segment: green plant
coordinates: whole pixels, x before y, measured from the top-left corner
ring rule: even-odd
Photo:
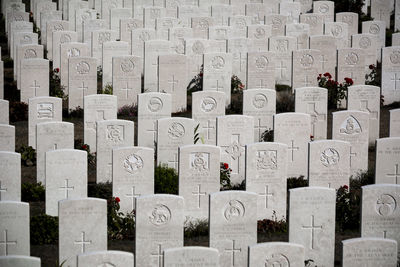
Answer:
[[[138,108],[136,104],[132,104],[130,105],[126,105],[118,109],[118,117],[126,117],[133,118],[133,117],[137,116],[137,112]]]
[[[184,237],[187,238],[193,238],[201,236],[208,236],[209,230],[208,220],[206,219],[202,220],[198,219],[196,220],[189,220],[185,221],[184,228]]]
[[[177,195],[178,193],[178,175],[175,169],[174,168],[170,168],[165,164],[161,164],[163,165],[157,166],[155,168],[154,180],[155,186],[155,193],[157,194],[162,193],[169,194],[173,194]]]
[[[366,82],[364,82],[368,85],[380,86],[381,84],[381,79],[380,74],[378,71],[378,66],[371,64],[369,67],[370,73],[366,74],[365,76]]]
[[[110,182],[105,182],[107,183],[88,184],[88,197],[100,198],[105,199],[110,199],[112,196],[112,183]]]
[[[112,95],[113,93],[113,86],[111,84],[107,84],[104,88],[100,90],[99,94],[105,94]]]
[[[294,108],[295,102],[294,95],[290,92],[292,91],[281,91],[277,96],[276,107],[276,111],[277,113],[294,112]]]
[[[60,76],[60,69],[58,68],[53,69],[55,70],[50,70],[49,76],[50,78],[49,82],[50,90],[50,96],[57,97],[58,97],[64,100],[68,98],[67,97],[64,92],[65,88],[61,85]]]
[[[107,200],[107,215],[108,235],[109,239],[126,239],[133,240],[135,231],[135,214],[133,210],[131,213],[125,214],[119,211],[120,207],[119,203],[120,201],[119,197],[113,197]]]
[[[242,92],[245,87],[241,80],[240,80],[238,76],[234,75],[231,78],[231,94],[243,93]]]
[[[28,119],[28,104],[23,102],[11,102],[9,103],[10,115],[10,121],[12,122],[23,121],[27,121]]]
[[[352,79],[347,77],[345,78],[343,83],[339,83],[338,81],[333,80],[331,74],[327,72],[323,74],[319,74],[318,79],[317,77],[319,83],[319,87],[326,88],[328,91],[328,108],[333,109],[337,109],[341,103],[341,102],[347,98],[347,88],[352,85],[354,83]]]
[[[228,190],[232,187],[230,178],[231,176],[231,171],[232,171],[229,167],[228,163],[225,163],[221,162],[220,165],[220,189],[221,191]]]
[[[32,166],[36,164],[36,151],[30,146],[23,145],[16,151],[21,154],[21,163],[26,166]]]
[[[48,216],[50,215],[41,214],[43,215],[34,216],[30,218],[30,240],[31,244],[36,245],[40,245],[49,244],[56,245],[58,242],[58,217]]]
[[[76,139],[74,142],[74,148],[80,150],[86,151],[87,152],[88,164],[88,165],[92,165],[94,166],[96,162],[96,158],[94,154],[90,152],[90,147],[88,144],[84,144],[82,140],[80,139]]]
[[[194,144],[198,144],[196,143],[200,140],[202,143],[203,145],[204,143],[204,139],[202,135],[201,137],[199,131],[200,123],[198,124],[197,125],[194,130]]]
[[[275,211],[273,211],[273,215],[271,219],[268,219],[258,220],[257,225],[257,232],[260,233],[268,234],[275,233],[287,233],[288,227],[287,223],[283,218],[279,220],[278,219],[276,215]]]
[[[274,138],[274,131],[272,129],[268,129],[266,130],[262,133],[259,141],[262,142],[273,142]]]
[[[199,74],[198,74],[192,78],[192,79],[189,83],[187,87],[188,95],[190,95],[194,92],[198,91],[202,91],[203,89],[203,65],[201,65],[200,69]]]
[[[24,202],[34,202],[45,201],[45,188],[42,184],[41,182],[37,183],[27,183],[27,182],[21,184],[21,200]]]
[[[307,187],[308,185],[308,180],[304,179],[304,176],[299,176],[301,177],[291,177],[287,179],[287,190],[302,187]]]
[[[84,110],[79,106],[74,109],[71,109],[69,110],[66,108],[63,109],[63,118],[83,118],[84,114]]]

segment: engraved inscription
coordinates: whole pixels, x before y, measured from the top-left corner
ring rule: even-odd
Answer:
[[[52,119],[54,116],[54,108],[53,103],[38,103],[37,106],[37,118],[40,119],[44,119],[44,118],[48,119]]]
[[[269,63],[269,61],[267,57],[263,56],[256,58],[255,64],[256,68],[261,69],[265,69]]]
[[[379,25],[375,24],[371,24],[370,28],[369,29],[369,33],[374,34],[378,34],[380,31],[380,29]]]
[[[37,56],[37,54],[35,50],[33,49],[27,49],[24,54],[24,58],[26,59],[31,58],[36,58]]]
[[[311,67],[313,65],[314,61],[314,59],[312,55],[308,54],[304,54],[300,60],[301,65],[304,67]]]

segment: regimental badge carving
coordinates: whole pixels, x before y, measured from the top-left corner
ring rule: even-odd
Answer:
[[[272,21],[272,29],[277,30],[282,26],[282,20],[278,17],[273,17],[271,23]]]
[[[209,171],[210,157],[210,153],[198,152],[196,153],[191,153],[190,158],[190,166],[194,171],[201,172]]]
[[[306,24],[309,24],[313,26],[315,26],[316,25],[318,20],[317,16],[308,16],[304,18],[306,19],[304,20],[308,23]]]
[[[337,150],[333,148],[328,148],[321,152],[320,158],[321,164],[327,167],[337,165],[340,159],[340,156]]]
[[[390,216],[396,210],[397,206],[397,205],[396,201],[394,197],[388,194],[383,194],[377,199],[376,204],[376,210],[379,215],[386,217],[386,216]]]
[[[161,110],[163,106],[163,103],[161,99],[157,97],[152,97],[149,101],[148,106],[147,104],[148,109],[152,112],[157,112]]]
[[[77,48],[70,48],[69,50],[68,48],[67,55],[69,57],[79,57],[80,55],[80,50]]]
[[[357,54],[353,52],[351,52],[347,54],[345,58],[345,63],[348,65],[354,65],[358,64],[359,60],[359,58]]]
[[[36,58],[37,56],[37,54],[35,50],[33,49],[27,49],[24,54],[24,58],[27,59],[32,58]]]
[[[32,38],[28,35],[24,35],[21,41],[20,40],[21,44],[31,44],[32,42]]]
[[[61,24],[55,24],[53,27],[53,31],[63,31],[64,29],[63,25]]]
[[[201,102],[201,108],[203,111],[207,113],[212,111],[216,109],[217,105],[217,101],[214,98],[210,97],[205,97]]]
[[[90,64],[84,61],[82,61],[78,63],[75,68],[78,74],[84,75],[89,73],[90,69]]]
[[[231,156],[233,158],[231,159],[237,160],[240,156],[241,158],[243,148],[242,147],[239,142],[235,140],[226,148],[225,152]]]
[[[258,39],[265,39],[266,33],[264,28],[260,27],[259,27],[257,28],[256,29],[254,35],[255,38]]]
[[[369,29],[369,33],[377,35],[375,34],[378,34],[380,32],[380,28],[379,25],[375,24],[371,24]]]
[[[275,254],[271,254],[271,256],[267,256],[264,265],[266,267],[290,267],[290,263],[288,258],[284,255],[280,253],[273,253]]]
[[[241,217],[244,217],[245,212],[245,208],[243,204],[243,203],[238,200],[230,200],[225,206],[224,212],[224,216],[228,222],[229,221],[235,220]]]
[[[240,28],[244,28],[246,26],[246,22],[245,19],[239,18],[240,19],[236,19],[235,23],[236,27]]]
[[[192,49],[192,50],[195,54],[200,55],[204,54],[205,49],[203,43],[201,41],[197,41],[193,44]]]
[[[215,56],[212,60],[211,63],[213,68],[218,70],[222,69],[225,65],[225,61],[223,57],[219,56]]]
[[[148,41],[149,39],[150,41],[150,37],[151,37],[149,32],[147,31],[142,31],[139,35],[139,39],[144,42]]]
[[[165,225],[169,223],[171,219],[171,212],[169,208],[165,205],[161,204],[159,204],[154,207],[152,212],[149,218],[150,223],[151,223],[156,226],[160,226]]]
[[[130,154],[132,155],[127,156],[124,161],[123,164],[124,169],[129,173],[133,174],[137,173],[140,169],[142,169],[144,164],[142,158],[139,156],[135,154]]]
[[[371,45],[371,41],[369,37],[364,37],[360,38],[359,42],[359,46],[364,49],[366,49],[370,47]]]
[[[275,150],[260,150],[262,151],[257,151],[256,166],[258,171],[259,170],[276,170],[277,168],[277,151]]]
[[[399,64],[400,62],[400,52],[398,49],[397,51],[393,51],[390,56],[390,60],[392,63],[393,64]]]
[[[342,17],[342,21],[350,26],[354,25],[353,24],[353,16],[349,15],[345,15]]]
[[[68,34],[62,34],[60,37],[60,42],[61,44],[66,43],[72,42],[71,41],[71,36]]]
[[[137,23],[134,21],[130,21],[132,22],[128,22],[126,26],[128,31],[128,32],[134,30],[132,29],[137,29],[139,27]]]
[[[341,124],[340,129],[340,133],[348,134],[349,135],[354,135],[359,134],[363,131],[362,130],[360,123],[352,116],[350,116]]]
[[[53,103],[38,103],[37,106],[37,118],[40,119],[52,119],[54,116],[54,107]]]
[[[84,21],[85,21],[90,18],[91,14],[90,12],[86,11],[81,15],[81,20]]]
[[[209,28],[209,24],[207,20],[206,19],[202,19],[198,21],[198,27],[204,30]]]
[[[276,42],[276,50],[279,52],[287,52],[289,49],[289,41],[284,39],[277,39]]]
[[[150,9],[150,17],[153,19],[159,18],[161,14],[161,10],[160,9],[152,8],[154,9]]]
[[[329,10],[329,6],[326,4],[321,4],[319,7],[319,12],[324,14],[328,12]]]
[[[217,34],[220,38],[226,38],[227,34],[227,29],[222,28],[219,28],[215,29],[215,30]]]
[[[120,66],[121,70],[125,73],[128,73],[133,71],[135,67],[135,65],[133,61],[129,59],[122,59],[121,62]]]
[[[340,36],[343,31],[342,27],[339,25],[335,25],[331,28],[331,32],[334,37],[336,37]]]
[[[168,136],[172,139],[178,139],[184,136],[185,132],[185,129],[183,125],[179,123],[175,122],[173,122],[169,128],[168,131]]]
[[[124,126],[122,125],[108,125],[107,127],[107,131],[106,135],[107,139],[108,140],[115,144],[118,144],[124,141]]]
[[[255,95],[252,102],[255,108],[261,109],[268,105],[268,100],[267,98],[264,94],[260,93],[259,93]]]
[[[105,42],[110,41],[111,39],[111,33],[109,32],[99,32],[98,37],[98,44],[101,45]]]
[[[259,56],[261,57],[256,58],[255,64],[256,68],[261,69],[265,69],[269,63],[269,62],[268,58],[264,56]]]
[[[308,54],[304,54],[300,60],[301,65],[304,67],[311,67],[313,65],[314,61],[314,59],[312,55]]]

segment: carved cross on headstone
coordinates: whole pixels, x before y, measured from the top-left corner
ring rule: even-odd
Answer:
[[[325,68],[325,63],[326,63],[329,61],[325,59],[325,55],[321,55],[321,61],[320,61],[322,65],[322,69],[324,72]]]
[[[207,120],[207,125],[202,127],[204,128],[202,129],[205,129],[207,134],[206,133],[206,138],[207,140],[211,139],[211,133],[214,129],[215,131],[215,122],[214,122],[211,120]]]
[[[394,90],[397,91],[398,87],[398,82],[400,81],[400,77],[397,76],[397,73],[394,73],[394,77],[392,78],[391,79],[392,83],[393,81],[395,86]]]
[[[156,137],[157,131],[156,120],[155,122],[154,120],[152,129],[145,130],[148,132],[151,132],[153,136],[153,140],[154,142],[156,141]]]
[[[311,84],[312,86],[312,81],[309,80],[309,76],[307,75],[305,75],[303,85],[306,87],[310,86]]]
[[[121,88],[122,91],[125,91],[125,98],[128,99],[128,92],[134,89],[132,88],[130,88],[128,84],[128,82],[126,82],[126,84],[124,88]]]
[[[202,196],[206,196],[208,194],[205,192],[201,192],[201,185],[199,184],[198,183],[197,190],[196,192],[192,192],[192,196],[193,195],[198,198],[198,208],[200,208],[201,204],[201,198]]]
[[[263,125],[262,126],[261,119],[262,118],[258,118],[257,120],[257,124],[254,127],[257,132],[258,135],[258,139],[260,139],[264,131],[268,129],[268,127]]]
[[[316,103],[314,102],[310,102],[312,103],[308,103],[307,110],[307,114],[310,114],[312,120],[311,121],[312,131],[312,135],[315,136],[315,132],[316,124],[320,121],[322,121],[326,119],[325,114],[321,114],[317,112],[316,107]]]
[[[221,91],[219,90],[224,88],[222,87],[220,87],[219,84],[219,80],[216,81],[216,86],[213,86],[212,89],[217,91]]]
[[[235,240],[232,240],[232,248],[225,249],[225,252],[230,253],[231,253],[232,257],[231,258],[232,266],[235,266],[235,253],[239,253],[241,252],[241,248],[236,248],[235,245]]]
[[[34,84],[31,86],[29,87],[32,89],[34,89],[34,95],[37,96],[37,89],[41,88],[40,87],[40,86],[37,82],[37,80],[34,80]]]
[[[368,100],[361,100],[360,103],[360,109],[361,111],[365,111],[370,113],[374,119],[378,119],[378,113],[379,112],[370,110],[368,102]]]
[[[76,245],[80,245],[81,247],[81,253],[85,253],[86,249],[86,245],[91,245],[92,243],[92,241],[90,240],[85,240],[85,233],[83,230],[81,233],[81,240],[75,241],[74,244]]]
[[[69,186],[69,179],[65,179],[64,184],[64,186],[60,187],[59,186],[59,190],[64,190],[65,195],[65,199],[68,199],[69,197],[69,191],[75,190],[74,189],[74,187],[73,186]]]
[[[315,232],[317,229],[322,230],[322,225],[315,225],[315,220],[314,215],[311,215],[311,225],[307,226],[302,226],[303,229],[310,229],[311,231],[311,249],[314,249],[315,247]]]
[[[265,208],[268,208],[269,198],[270,197],[275,195],[271,192],[269,192],[269,187],[270,186],[266,185],[265,186],[264,192],[260,193],[259,192],[259,196],[263,196],[265,199]]]
[[[1,240],[0,241],[0,246],[4,246],[4,254],[2,255],[6,256],[9,255],[8,249],[9,245],[17,245],[17,241],[12,241],[8,240],[8,231],[6,228],[3,232],[3,238],[5,239]]]
[[[395,184],[399,184],[399,179],[398,181],[399,177],[400,179],[399,164],[395,164],[395,169],[394,173],[390,174],[386,174],[386,176],[390,177],[395,179]]]
[[[231,160],[232,172],[234,174],[239,174],[240,172],[240,160],[242,156],[242,154],[244,150],[244,146],[241,144],[240,139],[240,134],[232,134],[231,137],[231,142],[229,146],[220,146],[224,148],[226,153],[230,156]]]
[[[131,189],[131,193],[129,194],[125,194],[125,196],[131,199],[131,208],[133,211],[134,207],[135,201],[134,201],[136,197],[142,195],[140,194],[136,194],[135,191],[136,189],[134,185]]]
[[[260,88],[265,88],[263,79],[260,79],[259,81],[259,85],[255,88],[262,89]]]
[[[2,199],[2,192],[5,192],[3,193],[7,192],[7,188],[3,188],[2,186],[2,182],[0,180],[0,202]]]
[[[171,168],[178,169],[178,157],[177,153],[174,153],[174,157],[173,160],[169,160],[168,163],[168,167],[171,163],[173,167]]]
[[[88,88],[89,87],[85,86],[85,82],[83,80],[82,83],[81,87],[78,87],[78,89],[82,91],[82,100],[84,98],[85,94],[85,90],[88,90]]]
[[[151,256],[156,257],[157,257],[157,259],[158,267],[162,267],[163,265],[163,255],[161,247],[161,244],[158,244],[158,249],[156,253],[152,253]]]
[[[285,75],[283,74],[285,74],[284,69],[286,72],[287,68],[283,63],[283,61],[280,61],[280,63],[278,67],[277,68],[278,72],[279,70],[279,79],[283,79]]]
[[[168,84],[171,84],[171,91],[174,92],[175,90],[175,85],[178,84],[179,80],[175,80],[175,75],[172,75],[172,79],[168,80]]]
[[[291,146],[287,148],[290,150],[291,150],[291,160],[293,163],[294,159],[294,151],[296,151],[300,149],[299,147],[295,147],[294,144],[294,140],[291,140]]]

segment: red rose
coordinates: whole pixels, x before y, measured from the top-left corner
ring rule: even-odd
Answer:
[[[203,73],[202,72],[198,75],[201,77],[203,77]]]
[[[224,163],[224,169],[228,169],[229,167],[230,166],[226,163]]]
[[[87,145],[82,145],[82,149],[86,150],[88,148]]]
[[[325,72],[327,73],[324,73],[324,76],[329,78],[330,80],[332,78],[331,74],[329,72]]]
[[[120,202],[120,198],[118,197],[116,197],[115,200],[118,204]]]
[[[369,69],[372,69],[370,70],[374,69],[374,65],[372,63],[370,66],[369,64]]]
[[[348,189],[349,187],[346,185],[343,186],[344,189]]]
[[[350,84],[351,86],[353,84],[353,80],[350,78],[346,78],[348,77],[344,78],[346,83]]]
[[[55,71],[57,73],[59,73],[60,69],[58,68],[56,68]]]

